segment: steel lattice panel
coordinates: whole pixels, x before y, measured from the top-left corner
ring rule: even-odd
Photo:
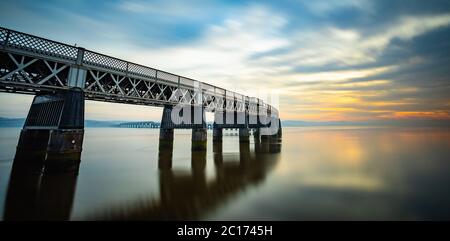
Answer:
[[[266,113],[278,114],[277,110],[258,99],[245,96],[214,86],[170,73],[126,61],[91,51],[46,39],[11,30],[0,28],[0,91],[19,92],[33,94],[45,91],[70,88],[68,79],[70,71],[74,66],[85,71],[84,87],[86,98],[95,100],[136,104],[161,106],[166,105],[174,105],[178,103],[194,105],[201,105],[208,111],[220,111],[241,112],[245,111],[251,114]]]

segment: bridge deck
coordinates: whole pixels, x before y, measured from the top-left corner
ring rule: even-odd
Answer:
[[[158,106],[182,104],[191,105],[203,105],[207,111],[235,111],[255,114],[268,113],[278,117],[278,111],[260,99],[243,95],[209,84],[171,73],[130,62],[85,49],[0,27],[0,91],[30,94],[36,94],[42,92],[54,91],[76,87],[83,88],[86,99],[113,102]]]

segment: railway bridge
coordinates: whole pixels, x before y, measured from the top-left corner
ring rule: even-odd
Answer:
[[[164,107],[160,127],[160,146],[172,146],[175,128],[192,129],[192,151],[205,150],[207,138],[207,124],[205,118],[205,111],[214,112],[213,135],[213,142],[218,143],[222,142],[222,130],[228,128],[239,129],[239,142],[249,142],[251,128],[256,140],[281,140],[281,125],[277,109],[258,98],[244,95],[202,82],[164,71],[123,60],[79,47],[0,27],[0,91],[14,93],[35,95],[20,136],[16,156],[25,155],[26,159],[38,158],[48,164],[62,164],[80,161],[84,133],[84,101],[89,100]]]

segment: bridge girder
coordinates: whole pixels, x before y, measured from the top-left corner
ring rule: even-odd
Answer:
[[[156,106],[184,104],[193,105],[201,105],[208,111],[245,112],[254,115],[267,113],[271,115],[278,114],[277,110],[259,99],[246,96],[211,85],[174,74],[140,65],[77,47],[3,28],[0,28],[0,91],[31,94],[37,94],[43,92],[53,92],[74,87],[78,87],[84,90],[86,99],[90,100]]]

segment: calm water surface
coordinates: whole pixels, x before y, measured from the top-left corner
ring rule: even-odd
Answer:
[[[6,219],[15,215],[74,220],[135,219],[243,220],[409,220],[450,219],[450,130],[442,128],[340,128],[284,128],[282,144],[275,147],[251,142],[249,146],[239,144],[237,135],[230,132],[223,138],[223,146],[213,146],[211,132],[208,137],[208,149],[206,153],[190,153],[190,131],[176,130],[173,152],[158,150],[158,130],[142,129],[86,128],[81,163],[77,176],[69,173],[62,174],[26,176],[21,177],[19,182],[10,182],[10,175],[20,128],[0,128],[0,218]]]

